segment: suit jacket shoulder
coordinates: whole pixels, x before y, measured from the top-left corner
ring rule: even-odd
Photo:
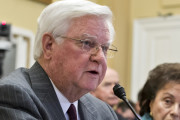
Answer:
[[[2,78],[0,81],[0,116],[1,120],[18,120],[22,119],[24,120],[28,119],[35,120],[66,120],[62,111],[56,95],[53,88],[51,83],[48,77],[44,71],[38,63],[36,62],[30,69],[20,68],[16,70],[12,73],[6,77]]]
[[[40,65],[36,62],[30,69],[20,68],[16,70],[12,73],[6,77],[2,78],[0,81],[0,119],[3,120],[21,120],[19,119],[28,120],[66,120],[63,112],[55,92],[53,87],[49,78],[45,72]],[[81,120],[117,120],[117,118],[114,112],[110,106],[89,94],[85,94],[79,101],[79,108]]]
[[[118,119],[114,111],[111,107],[112,106],[110,106],[104,102],[96,98],[89,93],[85,95],[79,100],[79,105],[81,110],[79,111],[83,111],[84,116],[82,117],[85,117],[85,120],[118,120]]]
[[[0,118],[3,120],[10,120],[14,119],[15,120],[24,118],[25,119],[33,119],[31,120],[39,119],[43,119],[40,114],[38,108],[37,110],[37,105],[42,106],[40,102],[38,102],[38,99],[31,88],[31,84],[27,73],[27,69],[23,68],[19,68],[9,75],[1,80],[0,81]],[[37,102],[36,105],[34,102]]]

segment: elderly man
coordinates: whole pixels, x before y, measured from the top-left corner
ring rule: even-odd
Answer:
[[[114,29],[111,21],[112,17],[112,13],[108,7],[99,5],[89,1],[83,0],[61,0],[53,3],[45,8],[38,19],[38,28],[36,36],[34,51],[35,64],[29,69],[24,68],[20,68],[16,70],[8,76],[0,80],[0,116],[1,120],[46,120],[117,120],[117,116],[109,105],[97,99],[87,92],[94,90],[100,84],[104,77],[107,67],[106,59],[113,56],[113,52],[117,51],[116,47],[111,45],[114,33]]]

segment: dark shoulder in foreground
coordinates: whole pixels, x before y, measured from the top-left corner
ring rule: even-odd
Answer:
[[[31,88],[31,84],[28,72],[28,69],[24,68],[19,68],[17,69],[8,75],[0,79],[0,84],[3,85],[13,85],[20,86],[26,88]]]
[[[114,111],[111,107],[112,106],[110,106],[104,102],[90,94],[91,93],[88,93],[82,97],[79,102],[81,105],[84,112],[84,110],[87,111],[89,113],[94,115],[94,119],[101,120],[118,120],[118,119]]]

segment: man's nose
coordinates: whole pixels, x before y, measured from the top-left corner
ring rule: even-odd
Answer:
[[[106,58],[106,56],[101,46],[96,46],[94,49],[94,54],[102,56]]]
[[[99,46],[98,46],[93,49],[96,51],[92,51],[95,53],[91,54],[91,58],[94,62],[95,61],[99,62],[106,61],[106,57],[101,47]]]
[[[111,93],[115,94],[114,93],[113,88],[115,85],[115,83],[111,84]]]
[[[180,118],[180,105],[179,104],[175,104],[172,108],[171,115],[176,118],[178,118],[176,117]]]

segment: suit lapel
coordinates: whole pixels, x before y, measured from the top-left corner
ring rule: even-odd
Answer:
[[[30,78],[32,83],[32,88],[38,97],[45,107],[50,116],[51,116],[52,120],[66,120],[61,107],[55,92],[53,87],[49,78],[45,72],[39,64],[37,61],[31,68],[29,71]]]
[[[82,97],[79,101],[78,108],[81,120],[97,120],[97,112],[95,108],[93,108],[95,107],[91,105],[91,103],[87,100],[86,95]]]

